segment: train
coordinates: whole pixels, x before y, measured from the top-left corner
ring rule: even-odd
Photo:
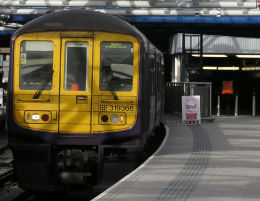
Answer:
[[[11,38],[10,45],[10,63],[8,88],[7,123],[8,144],[14,156],[13,164],[15,176],[20,187],[27,190],[40,191],[58,191],[72,185],[96,185],[102,177],[104,159],[108,156],[115,156],[122,153],[138,153],[145,147],[153,130],[160,126],[164,102],[164,55],[138,29],[121,18],[100,12],[79,9],[57,11],[43,15],[29,22],[15,32]]]

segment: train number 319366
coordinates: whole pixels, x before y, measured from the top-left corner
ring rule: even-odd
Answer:
[[[133,105],[112,105],[112,104],[108,106],[108,110],[111,111],[135,111],[135,106]]]

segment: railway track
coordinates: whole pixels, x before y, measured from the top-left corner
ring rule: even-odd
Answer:
[[[0,155],[2,155],[7,151],[9,150],[8,146],[3,146],[5,147],[0,148]]]
[[[31,197],[31,194],[19,188],[17,183],[15,180],[12,164],[13,157],[11,151],[8,147],[9,146],[5,146],[1,148],[0,149],[0,201],[13,201],[26,200],[30,200],[27,198]]]
[[[0,186],[3,186],[6,182],[14,179],[14,177],[13,168],[9,169],[4,172],[0,174]]]
[[[0,149],[0,186],[3,186],[7,181],[12,180],[13,180],[13,176],[14,176],[13,172],[12,161],[13,159],[12,154],[10,150],[7,146],[5,146]]]

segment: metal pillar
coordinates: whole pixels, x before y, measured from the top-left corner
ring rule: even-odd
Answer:
[[[172,82],[180,82],[181,80],[181,56],[178,54],[173,57],[174,61],[173,63],[175,63],[172,66],[171,78]]]
[[[217,116],[220,116],[220,109],[221,105],[220,100],[220,95],[218,95],[217,99],[218,97],[217,102]]]
[[[235,116],[238,116],[238,95],[236,95],[235,98]]]
[[[210,83],[210,109],[209,107],[210,111],[210,118],[212,115],[212,83]]]
[[[253,92],[252,103],[252,116],[254,117],[256,114],[256,97],[254,93]]]
[[[193,96],[194,96],[195,93],[194,92],[195,88],[194,90],[194,85],[191,84],[190,87],[190,95]]]

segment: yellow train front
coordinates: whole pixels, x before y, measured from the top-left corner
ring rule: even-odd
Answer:
[[[20,186],[25,189],[53,191],[67,184],[81,184],[86,183],[95,184],[101,175],[104,155],[104,150],[109,149],[116,151],[136,152],[141,150],[149,134],[160,122],[162,103],[163,66],[162,55],[137,29],[120,19],[110,15],[90,11],[74,10],[72,11],[61,11],[45,15],[27,24],[16,32],[11,39],[11,58],[9,78],[7,117],[8,140],[14,156],[14,171]]]

